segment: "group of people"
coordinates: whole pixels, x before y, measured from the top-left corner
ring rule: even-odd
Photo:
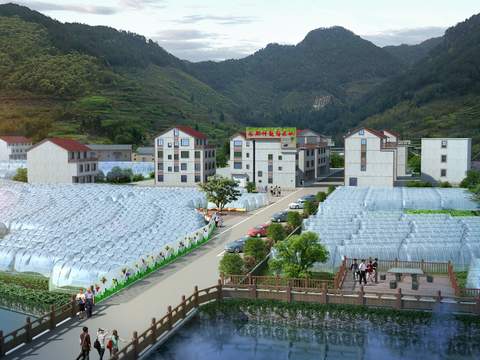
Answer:
[[[93,315],[93,309],[95,305],[95,295],[96,289],[92,286],[88,288],[85,293],[81,288],[76,296],[76,299],[79,311],[78,314],[80,319],[89,318]]]
[[[99,355],[99,359],[102,360],[107,348],[109,350],[110,358],[118,353],[119,349],[119,342],[126,342],[119,337],[117,330],[113,330],[110,335],[110,331],[105,329],[99,328],[96,335],[96,339],[94,342],[93,346],[97,351]],[[75,360],[89,360],[90,351],[92,347],[91,338],[87,327],[83,327],[82,332],[80,335],[80,345],[81,351],[79,355]]]
[[[213,219],[217,228],[223,226],[223,220],[222,215],[221,217],[219,213],[216,213],[212,216],[214,216]]]
[[[376,257],[374,260],[370,259],[367,261],[362,258],[359,264],[357,259],[353,259],[350,269],[353,275],[353,281],[355,282],[359,281],[359,284],[367,285],[368,282],[373,283],[378,283],[378,260]]]
[[[279,186],[271,186],[270,188],[270,192],[271,196],[281,197],[281,187]],[[267,185],[265,190],[267,191]]]

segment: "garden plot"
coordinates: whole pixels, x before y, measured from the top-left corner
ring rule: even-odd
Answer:
[[[8,230],[7,234],[0,238],[0,271],[35,272],[49,277],[53,287],[74,286],[87,286],[98,283],[102,278],[109,282],[118,278],[121,271],[138,268],[140,260],[152,259],[160,253],[166,257],[181,247],[191,245],[184,242],[198,239],[187,237],[205,226],[204,218],[194,208],[207,206],[205,196],[194,188],[154,188],[92,184],[78,185],[32,185],[0,181],[0,221]]]

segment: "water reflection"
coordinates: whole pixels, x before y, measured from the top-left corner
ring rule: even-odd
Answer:
[[[4,334],[6,334],[24,325],[25,325],[27,315],[13,311],[7,310],[3,308],[0,308],[0,330],[2,330]]]
[[[257,359],[274,360],[293,359],[298,360],[325,359],[391,359],[395,360],[414,359],[431,360],[429,359],[447,360],[480,359],[480,329],[478,325],[464,324],[451,319],[436,320],[428,324],[414,323],[390,323],[376,324],[368,320],[350,321],[332,319],[319,326],[309,328],[224,319],[209,320],[197,317],[182,329],[153,355],[149,360],[184,360]]]

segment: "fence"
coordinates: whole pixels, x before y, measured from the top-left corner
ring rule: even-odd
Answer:
[[[449,271],[449,265],[451,268],[451,264],[448,262],[428,262],[423,260],[419,261],[407,261],[395,259],[393,260],[378,260],[378,271],[384,272],[391,268],[397,267],[404,268],[417,268],[421,269],[425,273],[442,273],[447,274]],[[350,266],[353,262],[352,258],[347,258],[346,263],[347,267],[350,268]],[[453,266],[452,269],[453,272]]]
[[[52,305],[51,310],[46,314],[32,321],[27,316],[25,325],[5,335],[0,329],[0,357],[1,357],[16,347],[25,343],[29,343],[37,336],[48,330],[52,330],[56,328],[57,325],[70,318],[75,317],[78,311],[78,306],[74,296],[73,296],[69,304],[67,304],[57,309]]]
[[[480,297],[480,289],[472,288],[461,288],[458,284],[456,276],[454,270],[452,263],[448,263],[448,273],[452,288],[454,289],[455,295],[456,296],[467,298],[476,298]]]

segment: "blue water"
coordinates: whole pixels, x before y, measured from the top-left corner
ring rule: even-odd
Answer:
[[[248,360],[252,359],[271,360],[334,360],[365,359],[388,360],[447,360],[480,359],[480,327],[476,325],[467,325],[451,321],[430,325],[395,324],[391,326],[387,323],[383,325],[369,323],[369,321],[361,320],[359,326],[334,319],[326,326],[307,328],[251,323],[247,321],[241,322],[227,319],[219,320],[205,320],[197,317],[184,326],[178,333],[158,349],[148,360]]]
[[[12,331],[17,329],[25,324],[27,315],[20,313],[4,309],[5,308],[0,308],[0,330],[2,330],[4,334],[6,334]]]

